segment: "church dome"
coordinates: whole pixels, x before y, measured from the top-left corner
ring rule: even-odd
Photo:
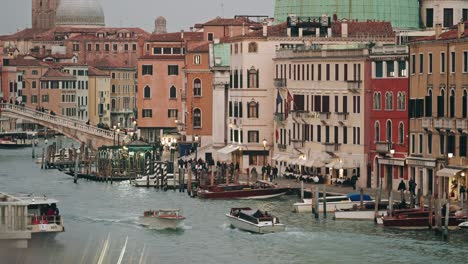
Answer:
[[[61,0],[56,13],[56,26],[105,26],[105,19],[103,10],[100,4],[95,0]]]

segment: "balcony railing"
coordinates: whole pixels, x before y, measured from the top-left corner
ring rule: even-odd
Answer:
[[[281,123],[285,122],[286,118],[285,119],[285,114],[283,113],[275,113],[275,120],[277,123]]]
[[[455,129],[455,121],[454,119],[446,118],[436,118],[438,119],[434,119],[434,126],[436,129],[453,130]]]
[[[321,122],[326,123],[329,121],[331,113],[329,112],[321,112],[320,114],[320,118]]]
[[[348,120],[349,113],[347,112],[340,112],[336,113],[338,121],[338,122],[343,123]]]
[[[287,147],[287,145],[283,144],[278,144],[277,146],[279,150],[284,151],[286,151]]]
[[[376,142],[376,152],[382,154],[388,154],[392,148],[392,143],[390,142]]]
[[[305,143],[305,141],[297,139],[293,140],[291,140],[293,144],[293,146],[295,149],[299,149],[304,147]]]
[[[357,93],[361,91],[362,87],[362,81],[360,80],[350,80],[352,81],[347,81],[347,86],[349,91]]]
[[[274,79],[274,85],[277,89],[282,88],[288,87],[287,86],[287,79],[283,79],[277,78],[278,79]]]
[[[456,129],[460,131],[461,132],[468,132],[468,120],[466,119],[457,119],[456,122]]]
[[[341,144],[333,143],[323,143],[324,149],[325,152],[330,153],[334,153],[340,150],[340,148]]]
[[[433,118],[423,118],[422,121],[422,128],[425,129],[429,130],[432,129],[433,125]]]

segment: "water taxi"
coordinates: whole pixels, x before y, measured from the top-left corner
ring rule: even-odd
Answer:
[[[353,208],[353,206],[360,206],[360,194],[349,194],[342,196],[334,196],[326,197],[326,212],[334,212],[338,210],[349,209]],[[308,213],[312,212],[312,199],[303,199],[303,202],[299,203],[293,203],[294,212],[301,213]],[[324,212],[323,198],[319,198],[319,212]],[[363,195],[363,202],[370,202],[374,200],[368,195]]]
[[[66,231],[65,230],[62,217],[57,206],[59,202],[58,200],[42,196],[25,195],[23,196],[17,196],[18,199],[27,204],[27,228],[32,234],[47,233],[55,234]]]
[[[263,234],[270,233],[280,232],[285,230],[285,225],[279,222],[279,218],[272,215],[265,211],[258,210],[253,210],[247,207],[245,208],[232,208],[229,214],[226,214],[230,222],[231,226],[243,230],[255,233]]]
[[[181,228],[182,224],[185,219],[186,218],[180,214],[180,209],[165,209],[161,210],[151,210],[145,211],[143,215],[139,219],[140,224],[149,228],[158,230],[171,229],[176,229]]]
[[[33,145],[31,144],[37,145],[37,140],[33,139],[37,136],[37,132],[6,132],[4,133],[0,133],[0,149],[15,149],[31,147]]]
[[[267,181],[258,181],[252,184],[225,184],[213,186],[209,186],[197,189],[197,196],[203,199],[268,199],[273,198],[284,195],[291,189],[287,188],[280,188]]]

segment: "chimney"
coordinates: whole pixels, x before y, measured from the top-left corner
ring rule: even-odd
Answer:
[[[348,36],[348,21],[346,20],[342,20],[341,27],[341,37],[343,38],[347,38]]]
[[[303,37],[303,28],[299,28],[299,37]]]
[[[184,30],[181,30],[181,38],[183,41],[184,37]]]
[[[464,36],[465,26],[464,22],[460,22],[459,24],[458,22],[457,29],[458,29],[457,32],[457,38],[462,38]]]
[[[243,21],[242,26],[242,36],[245,36],[245,32],[246,34],[245,29],[245,24]]]
[[[436,40],[440,39],[440,36],[442,32],[442,26],[439,22],[439,24],[436,24],[435,31],[435,38]]]
[[[233,34],[233,27],[231,24],[229,27],[229,36],[231,39],[234,35]]]
[[[263,36],[266,37],[268,36],[268,24],[264,23],[263,26]]]

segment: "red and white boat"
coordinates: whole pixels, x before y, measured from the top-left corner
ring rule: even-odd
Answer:
[[[175,229],[180,228],[182,224],[185,219],[180,213],[180,209],[166,209],[164,210],[149,210],[144,212],[144,215],[139,218],[139,223],[152,229],[162,230],[165,229]]]
[[[424,229],[429,228],[431,225],[430,219],[432,218],[432,227],[436,227],[435,226],[436,221],[434,212],[430,217],[430,212],[426,209],[405,209],[392,212],[392,215],[381,217],[377,219],[377,223],[382,224],[386,227],[390,227],[404,229]],[[461,224],[468,221],[468,216],[464,215],[458,215],[450,213],[449,219],[448,226],[454,228],[458,227]],[[445,223],[445,216],[442,216],[442,223]]]
[[[203,199],[268,199],[278,197],[283,195],[287,193],[291,188],[280,188],[269,182],[265,181],[257,181],[256,183],[250,184],[232,184],[224,185],[208,186],[204,188],[199,188],[197,191],[197,196]]]

